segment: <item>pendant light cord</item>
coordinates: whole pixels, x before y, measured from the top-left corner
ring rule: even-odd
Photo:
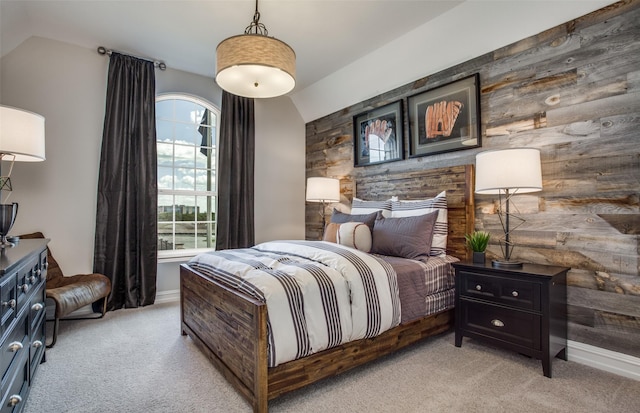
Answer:
[[[265,25],[259,22],[260,14],[258,8],[258,0],[256,0],[256,4],[255,9],[253,20],[250,25],[245,28],[245,34],[254,34],[268,36],[268,31]]]

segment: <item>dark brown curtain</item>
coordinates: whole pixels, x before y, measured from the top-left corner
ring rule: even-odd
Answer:
[[[254,166],[255,150],[254,137],[255,133],[254,120],[254,100],[234,95],[223,91],[222,100],[219,145],[217,225],[216,236],[216,250],[250,247],[254,245]]]
[[[98,186],[94,260],[94,272],[105,274],[111,279],[112,289],[107,306],[108,310],[142,306],[154,303],[156,291],[157,254],[157,174],[155,111],[155,82],[154,63],[117,53],[112,53],[109,64],[106,103]]]

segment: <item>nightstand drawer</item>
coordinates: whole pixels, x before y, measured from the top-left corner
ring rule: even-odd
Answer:
[[[510,310],[502,307],[464,299],[459,304],[461,308],[462,316],[462,328],[468,332],[472,332],[503,341],[525,347],[529,349],[541,350],[541,316],[527,312]]]
[[[490,301],[507,305],[518,308],[539,311],[541,308],[540,284],[527,281],[493,276],[464,271],[460,271],[457,275],[461,277],[461,289],[459,293],[461,297],[471,297]]]

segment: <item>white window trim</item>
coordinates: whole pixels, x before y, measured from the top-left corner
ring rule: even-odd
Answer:
[[[217,177],[219,161],[218,157],[219,153],[218,149],[219,141],[220,121],[221,111],[216,105],[198,96],[187,93],[164,93],[156,95],[156,102],[161,101],[175,99],[183,100],[187,98],[191,99],[195,102],[207,108],[213,108],[216,113],[216,175]],[[210,248],[191,248],[193,249],[171,250],[158,250],[157,262],[161,263],[187,261],[198,254],[213,250]],[[210,195],[215,196],[216,204],[216,224],[217,226],[218,196],[217,191],[218,185],[216,181],[215,187],[216,191],[200,191],[170,190],[158,190],[158,195],[164,194],[169,195],[186,195],[185,192],[189,195]]]

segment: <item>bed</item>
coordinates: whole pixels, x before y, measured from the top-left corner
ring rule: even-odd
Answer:
[[[268,332],[270,328],[267,306],[264,300],[249,291],[243,291],[212,276],[195,265],[183,264],[180,269],[181,283],[181,334],[190,336],[196,345],[222,374],[253,407],[254,412],[267,412],[269,400],[317,381],[337,374],[368,362],[426,338],[449,330],[453,324],[453,308],[397,323],[391,322],[390,327],[380,334],[349,341],[293,360],[276,363],[269,349],[273,347]],[[465,259],[468,253],[464,245],[464,234],[474,230],[473,173],[472,164],[451,167],[400,173],[386,173],[384,182],[362,178],[356,184],[357,194],[367,198],[385,199],[401,194],[408,199],[418,199],[446,190],[448,221],[446,245],[447,255]],[[270,250],[285,248],[280,244],[263,247]],[[323,243],[317,242],[312,246],[325,248]]]

